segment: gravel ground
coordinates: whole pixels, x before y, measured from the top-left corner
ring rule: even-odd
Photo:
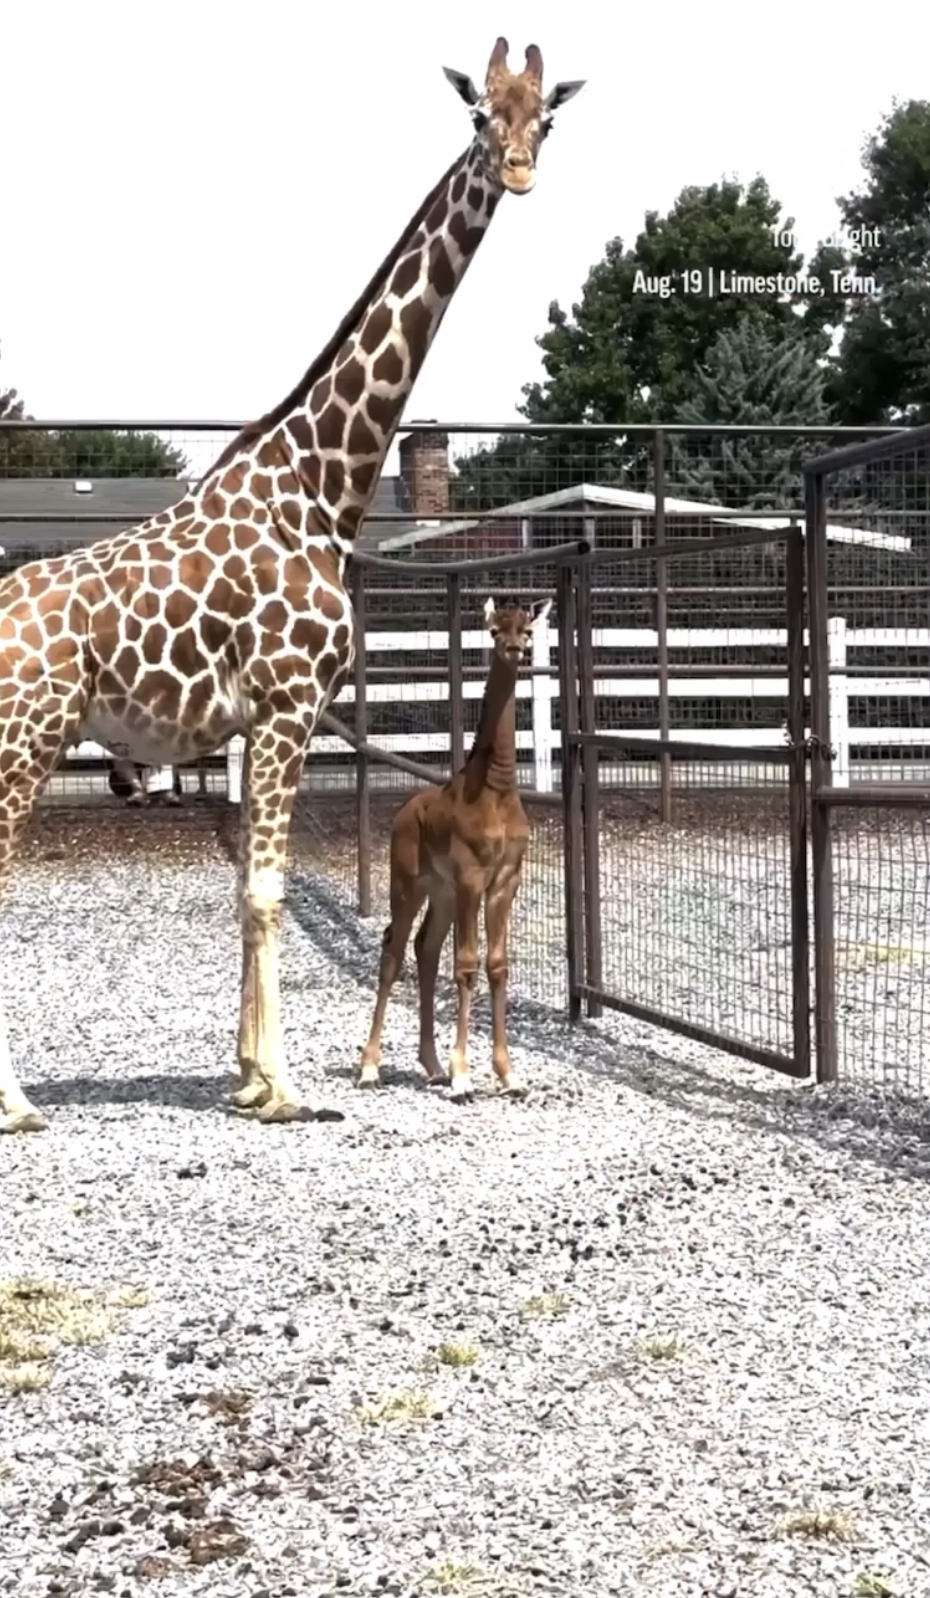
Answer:
[[[0,920],[0,960],[14,1048],[52,1125],[46,1135],[1,1142],[0,1334],[12,1276],[121,1297],[98,1341],[78,1331],[41,1366],[49,1385],[0,1387],[0,1590],[17,1594],[377,1595],[579,1593],[701,1598],[928,1594],[930,1316],[927,1307],[930,1111],[861,1092],[799,1089],[746,1065],[619,1018],[569,1031],[550,1013],[527,1001],[512,1012],[514,1055],[534,1090],[524,1103],[499,1102],[491,1093],[485,1004],[478,1011],[473,1061],[484,1090],[469,1108],[417,1089],[411,987],[399,990],[385,1029],[385,1092],[357,1095],[350,1079],[371,1014],[380,922],[361,926],[329,887],[292,875],[282,961],[287,1037],[295,1073],[311,1101],[343,1109],[345,1122],[262,1129],[227,1114],[239,961],[225,815],[127,817],[46,813]],[[0,1380],[18,1368],[0,1336]]]

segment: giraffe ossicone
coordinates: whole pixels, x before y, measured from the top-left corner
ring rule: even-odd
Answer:
[[[537,156],[556,112],[583,84],[562,83],[543,96],[541,53],[530,45],[522,71],[509,70],[506,40],[497,39],[480,93],[466,75],[446,71],[473,117],[473,140],[435,185],[311,367],[281,402],[233,439],[193,491],[171,509],[130,530],[68,555],[23,566],[0,583],[0,894],[9,878],[14,849],[41,790],[66,746],[84,733],[130,761],[151,766],[179,765],[215,751],[236,734],[244,738],[240,902],[243,950],[235,1108],[269,1122],[309,1118],[285,1065],[280,1008],[278,966],[279,921],[290,818],[310,737],[355,661],[354,619],[344,580],[346,563],[416,376],[504,192],[526,195],[535,184]],[[40,1129],[45,1119],[20,1086],[0,1014],[0,1131]]]

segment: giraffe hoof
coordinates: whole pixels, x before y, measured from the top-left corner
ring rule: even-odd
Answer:
[[[382,1087],[382,1082],[379,1065],[374,1064],[362,1064],[356,1085],[361,1089],[376,1089]]]
[[[315,1110],[309,1106],[296,1103],[288,1100],[273,1101],[259,1107],[255,1112],[255,1118],[263,1124],[305,1124],[313,1122],[340,1122],[346,1118],[342,1112],[325,1108]]]
[[[471,1103],[474,1098],[474,1088],[469,1078],[465,1077],[452,1077],[451,1098],[455,1103]]]
[[[449,1086],[450,1080],[449,1076],[441,1072],[428,1075],[425,1084],[427,1090],[432,1090],[442,1088]]]
[[[39,1111],[31,1108],[18,1111],[14,1111],[0,1118],[0,1133],[35,1132],[46,1130],[48,1124],[46,1119]]]
[[[255,1108],[255,1118],[263,1124],[285,1124],[316,1119],[310,1108],[288,1099],[271,1099]]]
[[[526,1086],[516,1078],[511,1076],[504,1080],[500,1084],[500,1091],[502,1095],[506,1097],[520,1100],[526,1098],[528,1090]]]

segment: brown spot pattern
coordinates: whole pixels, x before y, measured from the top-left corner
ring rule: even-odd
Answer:
[[[379,348],[392,327],[393,319],[391,310],[385,302],[380,302],[373,310],[363,326],[359,341],[362,350],[367,354],[374,354]]]
[[[364,391],[365,383],[365,371],[363,365],[357,358],[353,358],[337,372],[335,380],[335,393],[350,406],[356,404]]]
[[[421,269],[421,261],[418,254],[412,254],[404,257],[395,271],[391,284],[391,292],[399,298],[404,298],[412,291],[419,281]]]

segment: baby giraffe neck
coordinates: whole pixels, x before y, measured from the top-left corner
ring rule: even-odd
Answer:
[[[516,788],[516,692],[517,669],[496,655],[490,672],[482,705],[478,726],[468,764],[472,764],[482,773],[484,786],[505,794]]]

